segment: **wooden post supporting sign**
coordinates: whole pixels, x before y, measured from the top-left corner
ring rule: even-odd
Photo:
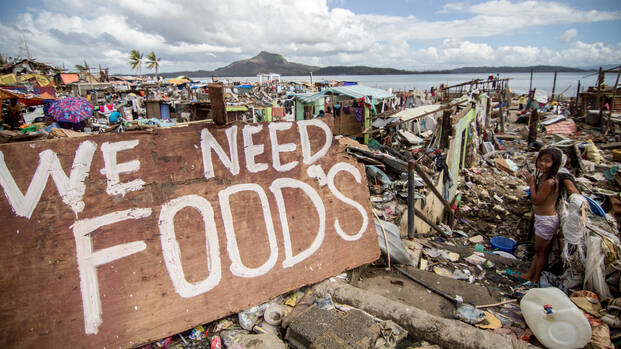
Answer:
[[[209,84],[208,87],[211,104],[212,117],[215,124],[218,125],[225,125],[227,120],[225,103],[224,96],[224,89],[223,84],[217,83],[215,84]]]

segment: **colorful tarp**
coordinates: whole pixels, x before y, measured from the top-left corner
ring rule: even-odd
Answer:
[[[64,84],[67,84],[80,81],[79,80],[79,78],[78,74],[70,73],[66,73],[68,74],[60,74],[61,79]]]
[[[35,79],[38,85],[44,87],[52,84],[51,80],[47,77],[43,75],[31,73],[27,74],[24,74],[20,76],[21,81],[23,82],[28,81],[32,79]]]
[[[17,79],[15,74],[13,73],[10,74],[0,75],[0,85],[13,85],[17,83]]]
[[[170,83],[175,85],[179,85],[184,84],[190,82],[190,80],[177,78],[172,78],[167,80],[169,84]]]
[[[577,132],[577,127],[573,120],[565,120],[567,121],[562,121],[549,125],[545,126],[545,131],[547,135],[554,134],[562,134],[571,135]]]
[[[2,99],[6,99],[17,98],[20,103],[29,106],[41,105],[43,102],[43,98],[36,97],[15,93],[5,89],[0,88],[0,100]]]

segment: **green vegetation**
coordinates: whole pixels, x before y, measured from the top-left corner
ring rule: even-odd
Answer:
[[[161,58],[157,57],[153,51],[151,51],[147,56],[147,64],[148,62],[147,68],[151,70],[152,69],[156,70],[155,71],[155,75],[156,81],[158,78],[158,72],[160,67],[160,63]]]
[[[84,73],[87,74],[90,72],[90,68],[87,62],[84,59],[83,63],[85,64],[81,65],[77,64],[75,66],[76,70],[80,73]]]
[[[131,69],[136,70],[136,71],[140,76],[142,67],[143,59],[143,54],[138,51],[139,50],[133,49],[132,49],[128,57],[129,61],[130,62],[128,62],[131,67]]]

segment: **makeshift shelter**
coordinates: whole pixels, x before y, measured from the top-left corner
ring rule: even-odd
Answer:
[[[175,85],[180,85],[185,84],[190,82],[190,80],[184,77],[180,78],[172,78],[167,80],[168,83]]]
[[[167,102],[162,99],[158,99],[154,100],[145,100],[146,110],[146,114],[147,118],[160,118],[165,120],[170,119],[170,106]]]
[[[17,74],[36,73],[51,76],[55,75],[61,71],[57,68],[47,64],[38,62],[32,59],[24,59],[13,62],[0,67],[0,75],[4,74],[8,74],[12,73]]]
[[[376,105],[380,105],[380,112],[384,111],[386,101],[395,97],[393,94],[388,91],[361,85],[352,85],[348,86],[340,86],[330,87],[316,93],[295,95],[298,103],[296,109],[296,119],[299,120],[309,118],[310,105],[314,109],[312,114],[316,114],[320,111],[317,108],[326,112],[325,98],[330,95],[330,102],[329,107],[335,117],[334,130],[334,134],[340,134],[350,136],[361,136],[363,130],[371,127],[371,115],[378,113]],[[364,134],[366,144],[369,140],[369,136]]]
[[[39,105],[43,104],[43,98],[33,96],[14,92],[6,89],[0,88],[0,100],[5,99],[17,98],[19,102],[27,106],[32,106]]]

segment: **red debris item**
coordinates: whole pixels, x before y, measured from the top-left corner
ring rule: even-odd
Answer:
[[[210,342],[210,348],[213,349],[222,349],[222,342],[220,337],[216,335],[216,336],[211,337]]]
[[[527,329],[522,335],[520,338],[521,340],[526,342],[530,342],[532,335],[533,337],[533,332],[529,329]]]

